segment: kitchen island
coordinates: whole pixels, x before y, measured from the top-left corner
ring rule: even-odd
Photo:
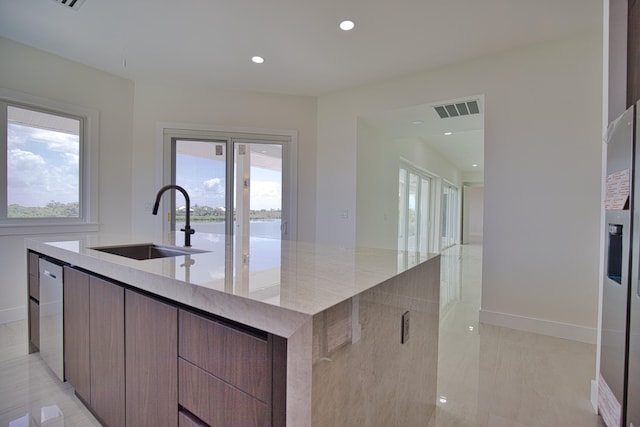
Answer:
[[[174,235],[164,242],[144,236],[98,235],[72,238],[26,239],[25,244],[28,251],[64,264],[67,268],[123,288],[134,302],[138,295],[152,298],[169,307],[178,307],[181,331],[188,325],[195,325],[180,336],[180,351],[202,338],[196,333],[205,329],[200,320],[208,325],[224,324],[243,337],[264,339],[270,361],[268,395],[258,401],[269,405],[266,418],[257,417],[262,425],[301,427],[310,426],[412,426],[425,425],[435,409],[437,375],[440,257],[436,255],[367,248],[350,249],[295,241],[257,241],[238,247],[223,236],[203,235],[193,240],[193,246],[202,252],[163,258],[138,260],[99,251],[93,248],[149,242],[166,245],[173,243]],[[180,410],[191,416],[189,404],[180,387]],[[191,362],[180,361],[180,373],[192,368]],[[181,419],[179,425],[193,425],[191,419]],[[245,390],[230,381],[233,389]],[[133,397],[126,394],[127,406]],[[65,309],[70,303],[65,293]],[[136,305],[133,313],[143,310]],[[129,324],[117,328],[129,329]]]

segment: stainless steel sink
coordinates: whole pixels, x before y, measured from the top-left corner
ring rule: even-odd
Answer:
[[[174,257],[209,252],[201,250],[183,247],[166,246],[149,243],[145,243],[141,244],[136,244],[112,246],[95,247],[89,248],[91,249],[137,260],[144,260],[169,257]]]

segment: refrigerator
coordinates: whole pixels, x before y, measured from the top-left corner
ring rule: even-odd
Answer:
[[[599,411],[608,427],[640,427],[640,214],[640,142],[638,138],[640,131],[639,103],[631,107],[609,125],[606,141],[607,145],[605,212],[605,257],[603,285],[601,346],[598,404]]]

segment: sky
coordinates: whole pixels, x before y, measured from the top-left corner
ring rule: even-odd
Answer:
[[[192,206],[196,204],[201,206],[220,207],[225,207],[225,161],[182,154],[177,154],[176,159],[176,184],[184,187],[189,195]],[[262,210],[281,209],[281,173],[279,172],[255,167],[251,167],[250,196],[250,210]],[[184,200],[178,192],[175,199],[178,205],[184,204]]]
[[[79,201],[79,136],[71,134],[41,129],[10,123],[7,128],[8,134],[7,160],[8,204],[17,204],[30,207],[41,207],[52,201],[70,203]]]

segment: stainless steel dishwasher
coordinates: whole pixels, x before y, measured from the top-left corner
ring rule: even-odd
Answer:
[[[62,266],[53,263],[41,258],[39,262],[40,300],[40,352],[41,356],[45,362],[60,379],[64,381],[63,335],[63,271]]]

